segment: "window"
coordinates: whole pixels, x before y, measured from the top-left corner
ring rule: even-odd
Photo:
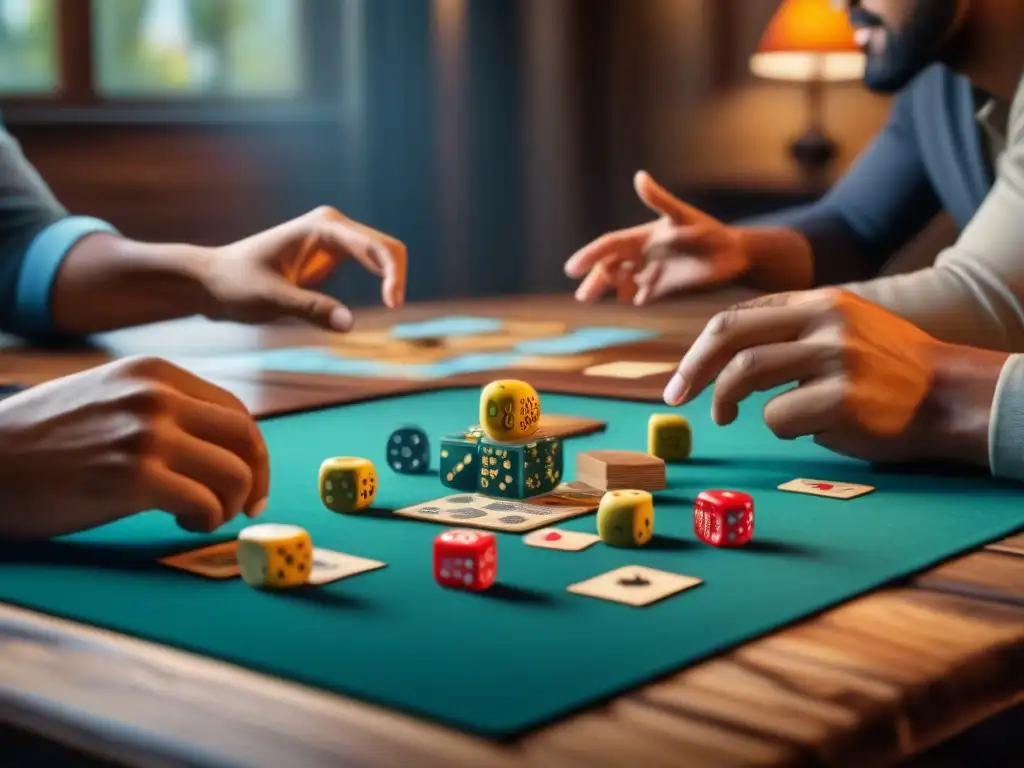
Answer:
[[[291,0],[93,0],[94,58],[97,90],[104,96],[120,97],[177,94],[232,96],[287,96],[301,90],[301,65],[300,4]]]
[[[89,0],[0,0],[0,99],[8,105],[72,104],[81,107],[187,101],[192,102],[255,100],[313,101],[315,89],[324,92],[324,72],[330,72],[338,54],[323,42],[331,39],[325,32],[341,20],[339,0]]]
[[[55,0],[0,0],[0,91],[17,94],[54,93],[58,87],[57,70],[56,25]]]

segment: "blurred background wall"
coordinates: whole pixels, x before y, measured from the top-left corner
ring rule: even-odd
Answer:
[[[825,173],[810,179],[785,150],[806,120],[800,87],[755,80],[746,64],[778,0],[0,0],[0,109],[9,129],[69,209],[106,218],[133,238],[219,243],[239,238],[325,203],[402,238],[410,247],[410,299],[566,289],[561,264],[573,250],[603,231],[649,218],[632,196],[631,175],[641,166],[688,199],[727,219],[814,198],[843,171],[884,122],[889,104],[856,83],[829,87],[826,125],[840,145],[840,156]],[[352,304],[376,302],[377,287],[355,269],[344,269],[330,289]]]

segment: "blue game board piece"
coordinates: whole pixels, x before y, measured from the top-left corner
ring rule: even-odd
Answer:
[[[429,378],[438,378],[466,373],[488,370],[493,370],[513,367],[522,356],[514,353],[479,353],[477,354],[469,354],[438,361],[430,365],[413,367],[419,374]]]
[[[566,355],[577,354],[623,344],[641,341],[658,337],[657,332],[640,329],[609,327],[585,327],[577,329],[569,334],[558,337],[525,341],[516,346],[514,351],[522,355]]]
[[[493,333],[500,331],[503,326],[503,321],[495,318],[464,316],[448,316],[417,323],[402,324],[394,326],[390,334],[392,338],[406,340],[440,337],[464,336]]]

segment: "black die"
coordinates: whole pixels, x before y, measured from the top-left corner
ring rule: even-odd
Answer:
[[[386,449],[387,459],[387,464],[396,472],[404,474],[422,474],[428,472],[430,465],[430,450],[428,437],[424,430],[415,426],[405,426],[395,430],[389,437]]]

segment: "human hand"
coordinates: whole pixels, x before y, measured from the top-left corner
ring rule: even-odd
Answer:
[[[269,491],[268,451],[253,417],[235,396],[165,361],[151,358],[128,358],[42,384],[0,402],[0,495],[5,500],[0,515],[0,536],[11,538],[47,538],[90,529],[146,510],[157,509],[171,513],[184,530],[210,533],[242,512],[253,518],[261,512]]]
[[[838,453],[871,461],[897,461],[942,458],[936,454],[934,410],[930,401],[937,363],[947,346],[880,307],[846,291],[832,288],[772,295],[738,305],[712,319],[683,359],[663,395],[666,403],[677,406],[693,400],[715,380],[711,416],[721,426],[736,420],[740,403],[751,394],[794,383],[798,386],[770,399],[762,412],[767,426],[784,440],[812,434],[816,442]]]
[[[657,220],[628,229],[607,233],[573,255],[564,266],[569,277],[583,280],[576,293],[577,300],[587,302],[599,300],[609,289],[615,289],[619,301],[630,301],[639,306],[671,293],[705,287],[734,280],[749,270],[751,263],[739,231],[684,203],[673,196],[643,170],[633,178],[636,192],[645,205],[660,216]]]
[[[296,317],[329,330],[346,331],[352,326],[352,313],[338,300],[311,289],[325,280],[341,260],[351,257],[382,280],[382,297],[387,308],[401,307],[405,297],[407,262],[406,248],[400,241],[356,222],[329,207],[323,207],[272,229],[213,251],[200,270],[207,297],[207,317],[249,323],[269,322],[285,317]]]

